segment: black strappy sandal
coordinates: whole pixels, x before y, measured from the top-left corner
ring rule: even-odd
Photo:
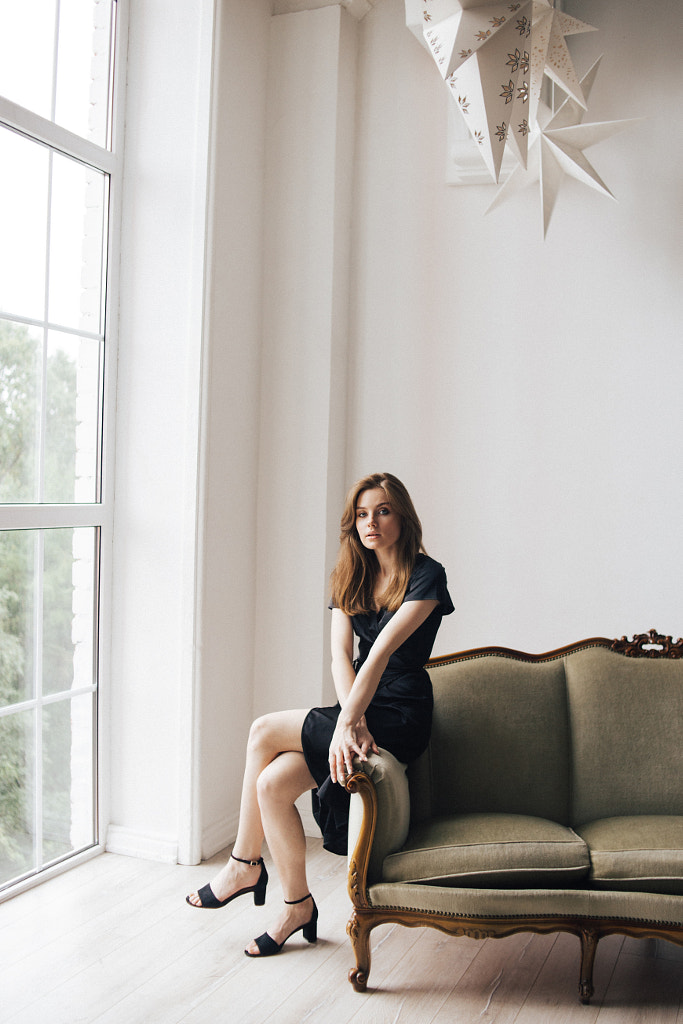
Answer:
[[[312,896],[310,893],[300,899],[292,901],[283,901],[289,905],[299,904],[310,898],[313,902],[313,909],[311,917],[308,922],[295,929],[279,944],[266,932],[254,940],[259,950],[258,954],[245,950],[245,955],[254,958],[272,956],[280,953],[286,941],[298,931],[302,931],[304,938],[310,943],[315,943],[317,939],[317,931],[318,909]]]
[[[238,862],[261,867],[260,877],[254,886],[242,888],[222,901],[217,899],[208,883],[197,891],[201,904],[192,903],[188,894],[186,901],[191,906],[203,909],[216,909],[224,907],[236,898],[242,895],[253,892],[255,906],[264,906],[268,874],[262,857],[257,860],[247,860],[237,857],[231,852],[230,857]]]

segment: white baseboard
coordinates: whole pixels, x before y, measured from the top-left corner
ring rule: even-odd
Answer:
[[[207,860],[234,843],[237,832],[238,820],[238,813],[234,814],[208,826],[203,830],[201,846],[202,852],[202,860]],[[306,793],[296,801],[306,837],[320,838],[320,831],[314,818],[312,812],[310,794]]]
[[[202,830],[201,846],[202,860],[207,860],[233,843],[237,834],[238,814],[234,813],[218,822],[213,823]]]
[[[109,825],[105,847],[107,852],[166,863],[178,863],[179,844],[177,840],[144,834],[122,826]],[[207,860],[234,843],[237,832],[238,814],[234,813],[218,822],[213,823],[203,830],[201,846],[203,860]],[[320,838],[320,832],[312,813],[310,794],[305,792],[296,803],[301,817],[306,837]]]
[[[147,835],[125,827],[114,825],[109,825],[105,847],[106,851],[120,855],[136,857],[142,859],[174,864],[178,863],[178,842],[174,839],[169,839],[158,836]]]

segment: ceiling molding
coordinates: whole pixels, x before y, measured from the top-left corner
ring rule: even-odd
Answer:
[[[357,20],[362,20],[371,9],[379,4],[382,0],[272,0],[272,15],[280,15],[312,10],[330,6],[341,6]]]

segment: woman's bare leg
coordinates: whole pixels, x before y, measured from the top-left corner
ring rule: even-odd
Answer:
[[[295,751],[301,754],[301,728],[308,709],[272,713],[256,719],[252,725],[248,741],[237,837],[233,849],[234,855],[245,860],[258,860],[261,854],[264,832],[256,784],[263,770],[283,752]],[[211,889],[218,900],[224,900],[238,890],[256,884],[261,869],[230,858],[227,863],[210,882]],[[193,905],[200,906],[202,902],[195,891],[188,898]],[[308,788],[315,788],[315,783],[309,774],[310,784]]]
[[[302,753],[295,751],[284,752],[263,770],[258,779],[257,790],[262,822],[268,847],[278,872],[285,901],[300,901],[283,907],[275,923],[267,932],[279,945],[290,934],[309,921],[313,912],[313,901],[304,899],[309,892],[306,874],[306,841],[301,819],[294,801],[303,793],[315,787],[315,781],[311,776]],[[259,956],[257,944],[253,941],[247,948],[248,952]]]

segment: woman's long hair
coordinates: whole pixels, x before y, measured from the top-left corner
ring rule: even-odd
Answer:
[[[348,615],[368,613],[374,606],[373,591],[378,568],[376,554],[363,546],[356,528],[356,508],[360,494],[368,489],[382,488],[393,511],[400,517],[400,534],[397,544],[397,571],[382,595],[382,607],[395,612],[402,603],[418,551],[423,551],[421,524],[407,490],[400,480],[388,473],[371,474],[356,482],[348,492],[341,520],[340,547],[335,568],[331,576],[331,595],[333,604]]]

